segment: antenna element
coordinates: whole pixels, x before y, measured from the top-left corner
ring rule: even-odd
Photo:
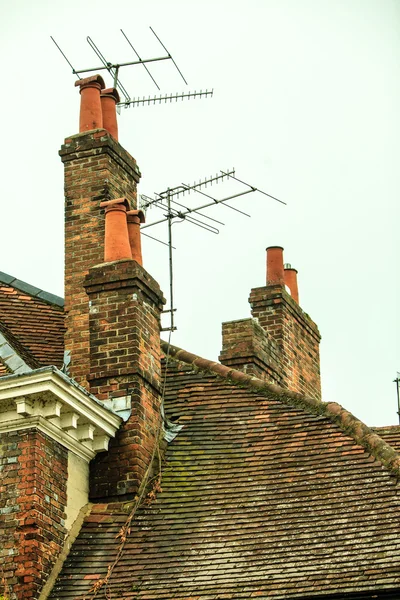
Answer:
[[[228,201],[250,193],[258,191],[282,204],[286,203],[242,181],[235,176],[235,169],[220,172],[220,173],[190,185],[183,183],[177,186],[155,194],[155,199],[143,194],[140,197],[140,209],[146,212],[150,208],[154,207],[165,211],[162,218],[142,226],[141,230],[166,222],[168,225],[169,271],[170,302],[168,310],[162,312],[170,314],[170,326],[162,329],[162,331],[176,331],[174,316],[175,311],[174,302],[173,277],[172,228],[173,223],[185,221],[202,228],[211,233],[219,234],[219,229],[203,219],[222,225],[225,223],[213,218],[201,211],[217,204],[233,210],[245,216],[250,217],[250,215],[230,205]],[[232,179],[250,188],[232,195],[218,199],[206,193],[201,189],[225,179]],[[192,192],[200,194],[211,200],[200,206],[192,208],[176,200],[181,196]]]

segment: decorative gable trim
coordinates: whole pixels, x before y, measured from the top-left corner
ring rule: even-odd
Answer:
[[[36,428],[61,444],[81,458],[89,462],[97,453],[108,449],[109,439],[115,435],[122,421],[121,417],[109,411],[94,397],[54,367],[46,367],[21,375],[4,376],[0,380],[0,433]]]

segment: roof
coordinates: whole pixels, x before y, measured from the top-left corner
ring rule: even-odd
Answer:
[[[59,297],[48,293],[4,273],[0,272],[0,361],[0,376],[10,371],[19,372],[37,368],[47,365],[54,365],[60,368],[63,363],[64,341],[64,321],[63,300]]]
[[[399,495],[398,486],[400,455],[380,437],[337,404],[319,402],[288,392],[245,374],[173,347],[163,346],[170,356],[166,375],[165,408],[168,418],[184,426],[166,449],[160,485],[154,485],[146,499],[137,510],[135,502],[94,505],[84,522],[51,595],[51,600],[81,598],[111,570],[108,586],[112,598],[191,600],[342,597],[380,597],[379,592],[400,593]],[[104,585],[95,596],[106,598]]]
[[[400,426],[386,426],[382,427],[376,427],[372,428],[374,432],[376,432],[382,439],[393,447],[396,451],[400,452]]]

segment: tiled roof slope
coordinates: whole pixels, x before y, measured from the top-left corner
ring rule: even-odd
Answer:
[[[162,489],[155,502],[138,509],[120,559],[113,570],[108,591],[111,599],[171,600],[274,599],[330,597],[376,597],[379,590],[395,593],[400,590],[400,559],[398,473],[398,455],[376,435],[337,405],[319,405],[254,379],[250,382],[246,375],[172,348],[172,355],[185,360],[187,364],[170,359],[166,380],[165,406],[169,418],[182,425],[182,429],[168,446],[163,466]],[[117,536],[133,504],[95,505],[85,522],[50,597],[54,600],[82,598],[92,584],[104,576],[117,554],[120,540]],[[106,598],[102,588],[95,598]],[[354,439],[359,434],[364,446]]]
[[[62,366],[63,358],[64,313],[62,299],[0,272],[0,328],[1,332],[13,348],[29,367],[34,368],[49,365]]]

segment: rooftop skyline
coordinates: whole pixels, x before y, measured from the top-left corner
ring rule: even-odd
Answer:
[[[265,284],[265,247],[276,244],[285,247],[285,260],[298,269],[300,305],[318,325],[322,336],[321,349],[323,400],[338,402],[370,425],[398,424],[394,378],[400,369],[398,299],[397,178],[400,88],[398,78],[400,8],[395,1],[266,1],[202,3],[198,6],[177,1],[139,3],[121,2],[113,12],[104,1],[60,5],[40,1],[34,4],[19,0],[1,11],[1,54],[8,59],[6,92],[2,95],[3,115],[2,165],[3,169],[2,234],[0,241],[0,270],[51,293],[63,296],[63,169],[57,153],[65,137],[78,132],[79,96],[70,69],[51,41],[52,34],[76,69],[99,63],[85,39],[89,34],[110,61],[128,61],[136,58],[118,29],[122,27],[142,57],[160,56],[163,52],[147,26],[151,25],[176,60],[189,84],[186,88],[169,60],[149,66],[162,90],[158,91],[142,67],[121,70],[121,79],[133,97],[214,88],[214,97],[161,105],[122,109],[119,119],[120,143],[134,156],[143,175],[138,192],[150,196],[181,183],[187,184],[234,166],[237,177],[287,202],[287,207],[254,192],[231,204],[252,215],[252,219],[218,206],[207,214],[225,223],[217,236],[186,223],[173,226],[176,322],[178,329],[172,336],[171,343],[214,360],[220,352],[220,322],[251,316],[247,300],[251,289]],[[168,253],[163,245],[143,239],[143,265],[156,278],[168,298]],[[242,188],[232,184],[206,189],[221,198]],[[154,228],[154,236],[166,241],[165,226]],[[159,214],[152,210],[147,215],[149,223]]]

